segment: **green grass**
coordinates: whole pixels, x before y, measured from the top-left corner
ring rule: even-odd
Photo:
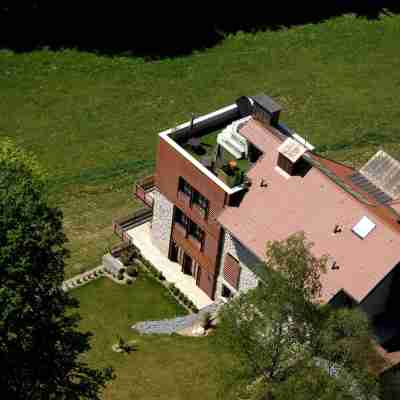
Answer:
[[[240,96],[256,94],[263,91],[272,96],[285,107],[281,119],[310,141],[327,156],[358,166],[364,163],[380,146],[400,157],[400,110],[398,103],[400,88],[400,15],[372,21],[346,16],[320,23],[273,32],[241,33],[231,36],[214,48],[190,56],[147,63],[140,59],[124,57],[107,57],[71,50],[55,52],[43,51],[16,54],[6,50],[0,52],[0,136],[10,136],[23,147],[34,152],[50,174],[54,202],[63,208],[72,256],[67,268],[68,276],[98,264],[106,247],[115,241],[110,230],[112,218],[122,216],[139,205],[131,199],[131,186],[135,179],[151,172],[155,165],[157,132],[189,119],[192,113],[199,115],[230,103]]]
[[[80,312],[82,316],[81,329],[93,331],[92,348],[86,357],[90,365],[98,367],[110,365],[114,367],[117,378],[109,385],[104,393],[104,399],[138,399],[142,400],[159,399],[177,400],[196,399],[215,400],[221,387],[219,367],[232,365],[232,356],[213,344],[213,337],[201,338],[192,338],[177,336],[139,336],[128,328],[137,321],[168,318],[185,314],[183,308],[176,304],[165,288],[154,280],[143,274],[130,286],[116,284],[105,277],[71,292],[81,303]],[[120,335],[126,340],[137,340],[139,350],[128,355],[113,352],[110,347],[117,342],[116,334]]]

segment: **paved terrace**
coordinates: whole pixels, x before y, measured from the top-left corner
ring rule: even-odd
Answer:
[[[213,303],[213,302],[201,289],[197,287],[194,279],[190,276],[186,275],[181,272],[181,266],[177,263],[171,261],[151,242],[150,222],[145,223],[127,231],[127,234],[132,242],[139,248],[144,258],[145,258],[154,265],[154,267],[163,273],[167,281],[174,283],[176,287],[180,290],[200,309]]]

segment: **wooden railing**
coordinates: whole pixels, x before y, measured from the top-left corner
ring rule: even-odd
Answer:
[[[151,208],[146,207],[138,210],[131,214],[127,216],[117,219],[113,220],[113,229],[114,233],[118,236],[124,241],[128,241],[129,239],[126,232],[131,229],[146,222],[151,221],[153,213]]]
[[[145,178],[144,178],[136,183],[134,191],[134,196],[143,202],[146,206],[151,207],[153,207],[153,199],[151,193],[155,188],[155,177],[156,176],[152,175]]]

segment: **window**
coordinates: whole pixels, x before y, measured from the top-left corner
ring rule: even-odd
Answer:
[[[202,229],[196,224],[194,222],[190,221],[189,228],[189,234],[198,240],[199,242],[203,242],[204,237],[204,233]]]
[[[184,193],[188,196],[191,197],[192,195],[192,188],[181,176],[179,179],[179,183],[178,187],[179,191],[180,191]]]
[[[208,201],[203,195],[196,191],[195,190],[193,198],[193,202],[200,206],[203,210],[207,210],[208,208]]]
[[[176,208],[175,215],[175,222],[176,222],[185,227],[187,227],[189,222],[189,220],[187,216],[178,208]]]
[[[208,199],[205,197],[190,185],[184,178],[180,177],[179,179],[178,190],[186,195],[190,198],[192,202],[196,204],[205,211],[209,210],[208,209]]]

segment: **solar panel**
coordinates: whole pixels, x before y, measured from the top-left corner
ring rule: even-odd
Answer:
[[[385,204],[393,200],[391,196],[390,196],[375,185],[370,181],[362,174],[358,172],[350,176],[351,181],[358,187],[362,190],[367,193],[371,196],[377,201],[382,204]]]
[[[384,192],[389,195],[393,199],[400,197],[400,162],[381,150],[380,150],[364,165],[360,171],[367,179]]]

